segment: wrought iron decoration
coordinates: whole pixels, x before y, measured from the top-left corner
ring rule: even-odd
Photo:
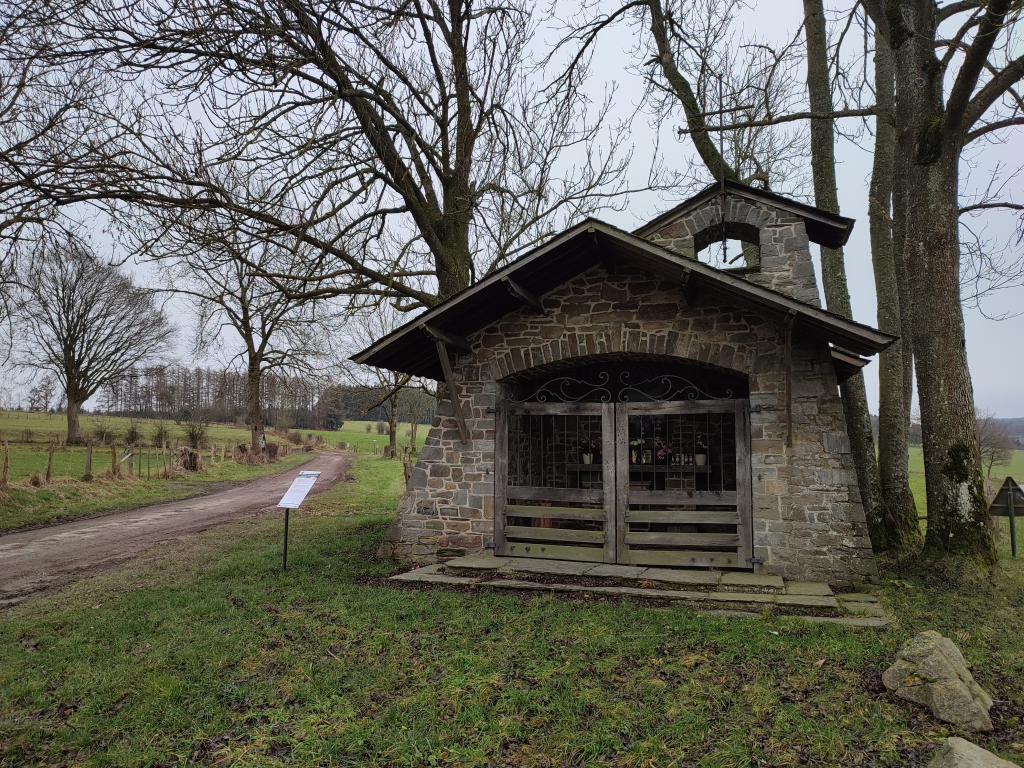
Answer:
[[[606,371],[595,372],[593,376],[579,378],[564,375],[555,377],[539,385],[528,395],[522,398],[512,397],[511,403],[533,402],[613,402],[627,402],[639,400],[656,401],[687,400],[724,400],[733,398],[733,389],[725,389],[724,394],[716,396],[705,391],[692,381],[682,376],[658,372],[647,366],[621,372],[613,383],[612,374]]]

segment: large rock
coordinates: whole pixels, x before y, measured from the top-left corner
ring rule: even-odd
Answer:
[[[993,730],[988,712],[992,705],[992,699],[976,682],[967,668],[962,655],[953,642],[936,631],[929,630],[921,633],[905,643],[899,653],[896,663],[883,674],[884,685],[901,697],[928,706],[937,718],[969,730]]]
[[[928,768],[1019,768],[1016,764],[1005,760],[980,747],[958,737],[949,737],[939,748]]]

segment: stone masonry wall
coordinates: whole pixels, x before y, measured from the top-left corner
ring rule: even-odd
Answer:
[[[757,227],[759,233],[760,263],[758,270],[742,272],[742,277],[750,282],[779,292],[817,307],[821,306],[807,234],[803,219],[765,204],[756,204],[735,196],[729,196],[727,200],[727,221],[748,224]],[[666,224],[648,237],[649,240],[688,258],[697,259],[694,249],[694,236],[721,223],[720,201],[716,198],[702,207]]]
[[[501,395],[501,379],[548,363],[620,352],[669,356],[705,363],[747,375],[750,383],[754,556],[765,560],[756,570],[793,579],[820,580],[841,585],[877,579],[829,349],[826,344],[793,338],[793,394],[794,446],[785,447],[785,387],[782,328],[751,312],[709,303],[687,306],[676,283],[655,279],[631,268],[618,267],[611,273],[596,267],[543,297],[546,315],[521,310],[469,337],[474,353],[459,357],[452,369],[461,387],[471,441],[463,446],[449,405],[444,403],[431,428],[384,549],[403,559],[427,563],[450,554],[479,551],[492,542],[494,527],[493,483],[494,417],[489,411]],[[802,229],[791,222],[780,226]]]

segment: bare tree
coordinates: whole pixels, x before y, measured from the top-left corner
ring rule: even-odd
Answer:
[[[60,206],[86,200],[104,201],[129,227],[137,206],[217,208],[234,212],[250,224],[248,233],[293,248],[298,241],[314,248],[334,293],[395,301],[402,310],[428,306],[468,286],[474,279],[626,190],[622,184],[629,153],[622,150],[624,131],[611,126],[610,151],[598,152],[595,140],[605,132],[608,103],[590,104],[575,82],[555,92],[538,93],[530,46],[542,18],[523,0],[477,7],[468,0],[449,2],[379,3],[303,1],[191,0],[171,6],[152,0],[81,0],[61,7],[63,25],[54,25],[50,4],[37,15],[36,24],[57,26],[67,37],[50,58],[54,61],[99,60],[140,91],[129,111],[121,114],[122,143],[98,153],[89,185],[50,184],[46,190]],[[225,189],[206,171],[223,163],[244,165],[257,190]]]
[[[931,0],[908,0],[896,6],[876,0],[863,2],[877,29],[893,51],[896,100],[897,163],[893,201],[897,225],[895,246],[907,264],[912,341],[922,419],[929,520],[924,547],[925,557],[962,556],[988,564],[996,562],[994,543],[989,532],[971,379],[965,347],[961,289],[960,164],[967,145],[1024,122],[1016,86],[1024,76],[1024,57],[1014,55],[1021,7],[1010,0],[950,3],[940,8]]]
[[[990,481],[993,467],[1010,463],[1012,461],[1015,445],[1006,425],[998,421],[993,413],[989,411],[980,411],[977,418],[976,431],[982,465],[985,472],[987,497],[991,496]]]
[[[67,404],[68,441],[75,444],[83,439],[78,418],[82,405],[102,387],[118,380],[134,367],[167,351],[174,331],[151,292],[138,287],[123,273],[101,261],[81,240],[68,235],[43,239],[35,256],[33,270],[25,277],[24,298],[19,308],[17,321],[18,337],[17,360],[20,365],[55,376],[63,388]]]
[[[247,414],[253,450],[264,450],[266,445],[261,385],[266,374],[273,371],[314,377],[331,355],[331,336],[335,326],[327,301],[317,297],[317,260],[308,256],[308,247],[301,246],[297,252],[247,235],[246,222],[219,211],[157,211],[158,215],[139,220],[150,225],[136,233],[143,253],[160,264],[169,291],[187,298],[196,309],[193,348],[196,355],[214,352],[227,353],[229,366],[236,363],[245,371],[247,388]]]

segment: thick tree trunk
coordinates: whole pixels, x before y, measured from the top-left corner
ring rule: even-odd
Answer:
[[[911,390],[912,386],[911,337],[903,306],[906,289],[900,277],[905,271],[901,252],[899,270],[896,262],[891,204],[893,196],[896,135],[894,77],[892,53],[885,39],[877,35],[874,59],[877,115],[869,205],[870,238],[876,287],[878,328],[901,338],[879,356],[879,414],[878,459],[883,511],[887,512],[872,536],[874,546],[881,550],[899,550],[919,544],[921,538],[914,498],[909,485],[909,438]],[[906,191],[901,184],[901,195]]]
[[[250,360],[247,371],[247,416],[249,421],[251,433],[251,450],[256,451],[263,451],[266,446],[265,430],[260,393],[260,387],[262,376],[262,371],[260,365]]]
[[[881,530],[880,523],[885,517],[882,501],[880,481],[863,376],[860,372],[840,386],[841,396],[864,508],[872,537]],[[807,80],[811,112],[826,114],[833,112],[831,86],[828,65],[826,29],[822,0],[804,0],[808,72]],[[811,160],[816,206],[830,212],[839,213],[834,150],[835,133],[833,119],[811,120]],[[833,249],[821,247],[822,281],[828,310],[848,318],[853,317],[842,249]]]
[[[83,402],[77,400],[73,397],[69,395],[67,398],[67,406],[68,444],[80,444],[84,441],[80,425],[80,413]]]
[[[963,138],[949,129],[944,109],[942,70],[935,57],[936,19],[934,3],[924,0],[901,4],[901,12],[892,19],[901,26],[889,32],[894,51],[896,79],[898,151],[910,160],[905,167],[907,192],[894,200],[906,208],[899,216],[904,230],[902,241],[908,278],[913,348],[921,413],[928,509],[928,523],[923,554],[931,559],[956,554],[987,564],[996,562],[994,543],[987,525],[988,517],[978,444],[972,384],[968,366],[959,280],[959,231],[958,167]]]

